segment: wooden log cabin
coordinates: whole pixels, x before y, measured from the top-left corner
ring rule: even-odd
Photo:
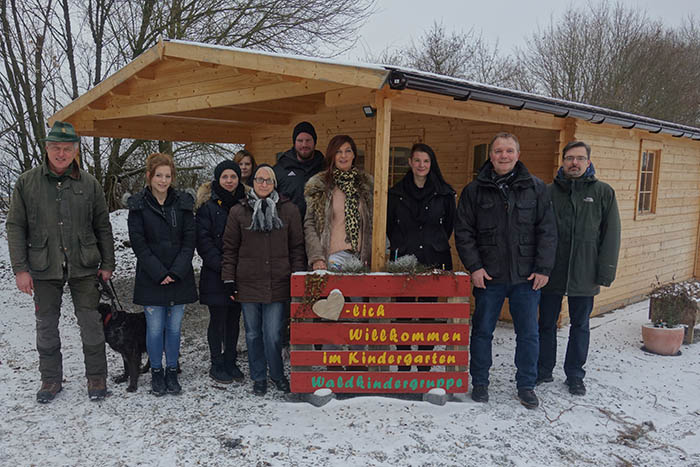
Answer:
[[[293,125],[305,119],[313,123],[318,133],[317,148],[323,152],[332,135],[349,133],[358,143],[360,164],[375,177],[375,189],[373,269],[382,269],[385,260],[384,245],[387,189],[407,171],[406,155],[413,142],[424,142],[434,147],[447,181],[460,193],[487,157],[487,143],[497,131],[510,131],[521,140],[521,159],[535,175],[550,183],[560,164],[561,148],[572,139],[588,141],[599,178],[611,184],[617,192],[622,218],[622,246],[616,282],[597,298],[595,314],[644,298],[654,283],[686,279],[700,275],[700,129],[612,110],[395,67],[346,63],[179,41],[162,41],[52,116],[51,121],[70,121],[83,136],[138,138],[154,140],[241,143],[261,162],[274,163],[276,154],[290,148]],[[366,116],[363,107],[374,116]]]

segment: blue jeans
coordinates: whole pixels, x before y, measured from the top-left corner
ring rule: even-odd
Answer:
[[[569,308],[570,324],[569,337],[564,364],[564,368],[567,378],[585,378],[585,373],[583,367],[586,362],[589,347],[590,335],[589,321],[594,302],[594,296],[571,297],[567,297]],[[540,377],[551,376],[556,363],[557,343],[556,338],[557,330],[556,326],[561,309],[562,295],[542,293],[539,310],[539,319],[540,351],[538,363],[538,373]]]
[[[156,369],[162,368],[162,355],[164,349],[166,356],[166,366],[169,368],[176,368],[179,355],[181,328],[181,324],[184,313],[184,305],[174,305],[172,306],[144,306],[144,310],[147,326],[147,347],[151,368]]]
[[[470,373],[473,385],[489,385],[489,371],[492,364],[492,345],[493,335],[505,297],[509,298],[510,311],[513,321],[516,337],[515,364],[517,369],[516,382],[518,388],[533,389],[536,382],[539,345],[538,340],[537,307],[541,292],[533,290],[531,282],[516,284],[487,284],[485,289],[474,287],[475,309],[472,319],[472,325],[470,347]]]
[[[281,380],[284,376],[283,363],[281,354],[282,346],[282,334],[285,323],[285,302],[273,302],[268,304],[264,303],[242,303],[250,373],[252,381],[267,381],[267,368],[269,367],[270,377],[274,380]]]

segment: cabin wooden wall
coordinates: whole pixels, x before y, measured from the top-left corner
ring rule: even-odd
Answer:
[[[622,240],[617,277],[611,288],[604,289],[596,301],[596,311],[603,311],[636,301],[644,297],[657,281],[666,282],[691,278],[697,271],[698,228],[700,221],[700,143],[692,140],[632,130],[619,129],[605,125],[595,125],[577,121],[575,133],[577,138],[590,144],[592,148],[592,159],[599,178],[608,183],[615,189],[619,205],[622,223]],[[653,140],[662,143],[656,214],[635,218],[640,155],[642,140]]]

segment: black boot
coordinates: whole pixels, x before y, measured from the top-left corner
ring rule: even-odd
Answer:
[[[168,394],[173,394],[175,395],[181,393],[181,387],[178,381],[177,371],[177,367],[173,368],[166,368],[165,379],[165,383],[167,390]]]
[[[161,396],[165,394],[167,389],[166,387],[164,371],[162,367],[161,369],[151,369],[152,381],[151,379],[152,393],[157,396]]]
[[[237,366],[235,358],[231,359],[227,359],[224,357],[225,361],[224,362],[224,369],[228,374],[232,380],[238,381],[242,381],[244,379],[244,375],[241,370]]]
[[[209,373],[210,377],[215,381],[221,384],[228,384],[232,383],[233,379],[229,373],[225,369],[222,356],[213,357],[211,367]]]

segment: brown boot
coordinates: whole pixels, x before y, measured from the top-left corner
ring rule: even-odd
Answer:
[[[93,376],[88,378],[88,395],[90,400],[94,401],[98,401],[103,400],[106,396],[107,392],[106,385],[106,378],[101,376]]]
[[[62,386],[61,382],[50,382],[42,381],[41,387],[36,396],[37,402],[42,403],[48,403],[52,401],[58,393],[62,390]]]

